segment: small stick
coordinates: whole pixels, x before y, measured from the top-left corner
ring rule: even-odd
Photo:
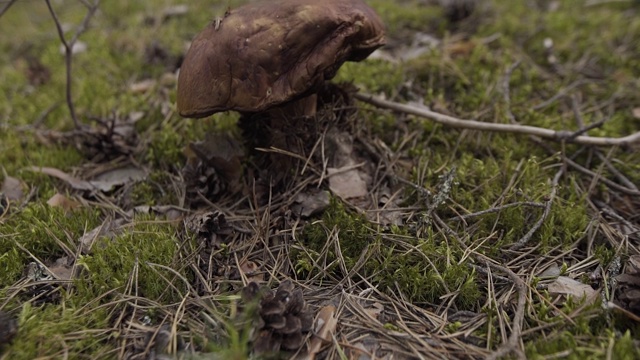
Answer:
[[[424,118],[430,119],[438,123],[455,128],[459,128],[475,130],[533,135],[542,138],[550,139],[558,141],[569,141],[575,143],[586,145],[605,146],[626,146],[634,144],[640,144],[640,131],[623,137],[614,138],[608,137],[594,137],[585,135],[581,135],[573,137],[573,132],[563,131],[557,131],[539,127],[523,125],[492,123],[488,123],[475,120],[467,120],[454,117],[435,112],[427,108],[385,100],[369,94],[359,93],[355,93],[354,97],[359,100],[375,106],[392,110]]]
[[[551,192],[546,202],[545,207],[541,216],[531,229],[521,238],[508,249],[514,251],[519,249],[526,245],[530,240],[535,232],[539,229],[550,214],[553,201],[556,195],[559,182],[560,178],[564,172],[563,168],[561,168],[554,177],[552,181],[551,187]]]
[[[90,20],[93,16],[98,7],[100,0],[95,0],[94,4],[88,7],[87,14],[78,28],[70,41],[66,40],[62,26],[49,0],[45,0],[50,13],[55,23],[59,38],[65,50],[66,83],[66,99],[68,108],[76,129],[80,129],[81,125],[77,117],[72,96],[72,62],[73,48],[80,35],[86,31]]]

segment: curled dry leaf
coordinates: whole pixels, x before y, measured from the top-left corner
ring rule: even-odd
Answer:
[[[30,171],[37,172],[50,176],[55,177],[65,182],[74,189],[78,190],[89,191],[95,189],[93,185],[87,181],[79,179],[68,174],[58,169],[49,167],[40,167],[33,166],[25,168]]]
[[[58,207],[62,209],[66,212],[70,212],[74,210],[79,207],[80,207],[80,203],[60,193],[57,193],[51,197],[47,202],[48,205],[52,207]]]
[[[327,168],[329,187],[334,194],[344,199],[363,197],[367,195],[367,183],[363,178],[363,174],[360,170],[347,167],[339,169],[333,168]]]
[[[565,276],[559,276],[553,283],[549,284],[548,289],[549,293],[553,295],[560,295],[571,296],[577,299],[585,298],[588,303],[592,303],[598,298],[598,291],[593,289],[590,285],[585,284]]]
[[[314,193],[299,193],[296,198],[292,210],[294,214],[299,215],[306,218],[320,213],[324,211],[328,207],[330,203],[330,196],[329,192],[325,191],[318,191]]]
[[[124,166],[126,167],[115,168],[104,172],[94,177],[89,183],[101,191],[108,192],[117,187],[138,182],[146,179],[147,173],[142,169],[132,166]]]
[[[55,263],[47,267],[48,272],[55,278],[58,280],[71,280],[73,276],[73,270],[71,266],[69,266],[69,258],[66,256],[56,259]]]
[[[5,197],[9,200],[14,201],[21,201],[24,195],[23,185],[19,179],[9,176],[5,174],[4,180],[0,189],[0,193],[3,193]]]
[[[337,324],[337,319],[335,316],[336,308],[332,305],[327,305],[319,310],[314,323],[314,336],[312,336],[307,353],[301,354],[297,359],[313,360],[315,357],[321,350],[324,345],[331,342],[332,338],[335,333]]]
[[[125,219],[120,219],[112,220],[108,219],[103,222],[103,224],[91,230],[83,235],[78,241],[80,248],[81,253],[85,254],[89,254],[96,240],[102,238],[107,238],[112,239],[116,236],[122,233],[125,223]]]
[[[255,262],[251,261],[244,261],[239,265],[239,269],[241,273],[246,278],[248,282],[262,283],[264,280],[264,274],[260,271],[259,267]]]
[[[133,167],[116,168],[105,172],[99,175],[90,181],[82,180],[70,175],[59,169],[48,167],[39,167],[33,166],[26,168],[27,170],[37,172],[60,179],[66,183],[72,188],[76,190],[87,191],[98,191],[107,192],[111,191],[116,187],[130,183],[140,181],[146,177],[146,173],[141,169]]]

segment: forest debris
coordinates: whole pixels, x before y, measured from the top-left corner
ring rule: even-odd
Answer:
[[[259,267],[254,261],[247,260],[240,263],[239,268],[240,273],[246,278],[247,282],[263,283],[264,279],[264,274],[260,271]]]
[[[70,212],[74,210],[79,207],[80,207],[80,203],[67,197],[67,196],[60,193],[55,193],[48,201],[47,199],[47,204],[52,207],[58,207],[62,209],[66,212]]]
[[[3,193],[5,197],[9,200],[14,201],[20,201],[24,195],[23,186],[20,180],[16,178],[9,176],[5,174],[3,183],[0,189],[0,193]]]
[[[12,316],[8,313],[0,310],[0,348],[4,345],[9,343],[15,336],[18,332],[18,322],[16,318]]]
[[[94,244],[97,239],[105,237],[111,239],[122,233],[125,223],[125,219],[120,218],[120,219],[111,220],[107,219],[99,226],[82,235],[78,241],[80,248],[81,253],[85,254],[89,254]]]
[[[186,164],[182,171],[188,200],[192,203],[196,203],[201,200],[201,196],[209,200],[214,201],[226,194],[238,193],[244,189],[242,160],[244,156],[244,150],[239,141],[226,134],[216,134],[208,133],[203,141],[189,144],[184,150],[187,160]]]
[[[90,182],[95,187],[104,192],[108,192],[114,189],[114,188],[128,184],[135,183],[146,179],[147,174],[144,170],[134,166],[125,166],[123,167],[115,168],[101,173],[93,178]]]
[[[582,299],[583,297],[590,303],[594,302],[597,298],[598,291],[594,290],[591,286],[565,276],[559,276],[553,283],[549,284],[548,289],[549,293],[553,295],[560,295],[571,296],[577,299]]]
[[[624,273],[617,276],[616,277],[618,284],[614,298],[621,308],[634,314],[636,318],[640,318],[640,255],[631,255],[626,264]]]
[[[146,173],[142,170],[134,167],[128,167],[113,169],[105,172],[97,176],[94,180],[88,181],[77,178],[68,174],[61,170],[50,167],[40,167],[32,166],[26,168],[27,170],[41,173],[50,176],[55,177],[65,182],[72,188],[76,190],[89,191],[96,191],[108,192],[112,190],[116,187],[121,186],[125,184],[142,180],[146,177]]]
[[[308,353],[303,357],[298,359],[304,359],[313,360],[320,351],[324,345],[331,342],[336,330],[337,323],[337,319],[335,316],[336,308],[332,305],[328,305],[320,309],[317,315],[314,325],[314,335],[311,340],[310,344],[308,348]]]
[[[329,187],[333,193],[344,199],[356,198],[365,196],[367,193],[367,184],[362,175],[361,171],[348,167],[341,168],[327,168]]]
[[[296,288],[289,279],[281,282],[275,292],[260,287],[254,282],[249,283],[242,291],[242,297],[244,302],[259,301],[259,310],[260,322],[257,327],[253,340],[254,351],[258,354],[276,352],[282,350],[297,350],[303,345],[307,334],[311,329],[313,321],[312,315],[303,298],[302,289]]]
[[[314,215],[318,214],[322,212],[329,206],[330,202],[330,195],[328,191],[323,190],[313,193],[299,193],[296,197],[295,202],[292,207],[292,212],[297,215],[307,218]]]
[[[63,257],[56,259],[55,263],[47,267],[47,271],[55,278],[58,280],[71,280],[73,277],[73,268],[69,264],[69,257],[63,255]]]

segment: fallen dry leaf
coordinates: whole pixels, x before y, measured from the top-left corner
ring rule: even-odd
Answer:
[[[59,280],[71,280],[73,276],[73,271],[72,267],[68,265],[70,259],[66,256],[58,258],[53,265],[47,267],[48,272],[54,277]]]
[[[55,177],[67,183],[72,188],[76,190],[89,191],[97,191],[108,192],[119,186],[129,183],[140,181],[146,178],[146,173],[142,170],[131,166],[127,167],[112,169],[97,176],[91,181],[82,180],[68,174],[58,169],[49,167],[37,167],[34,166],[25,168],[28,170],[41,173],[50,176]]]
[[[314,323],[314,334],[312,337],[306,354],[301,354],[297,359],[313,360],[325,344],[331,342],[334,332],[335,334],[337,323],[337,319],[335,316],[336,308],[332,305],[327,305],[319,310]]]
[[[637,107],[633,109],[632,112],[633,117],[637,119],[640,119],[640,107]]]
[[[125,219],[119,218],[121,219],[111,220],[107,219],[99,226],[87,232],[79,238],[78,243],[80,245],[80,249],[81,253],[86,254],[90,253],[93,246],[96,240],[100,238],[106,237],[112,239],[116,236],[122,233],[125,223]]]
[[[111,169],[100,174],[94,177],[89,183],[101,191],[108,192],[112,190],[116,187],[138,182],[143,180],[147,177],[147,173],[142,169],[132,166],[126,166],[124,167]]]
[[[374,302],[374,303],[370,305],[372,306],[364,309],[364,310],[370,317],[374,319],[378,319],[378,316],[383,312],[384,308],[384,306],[378,302]]]
[[[338,169],[334,168],[327,168],[329,188],[336,195],[344,199],[363,197],[367,195],[367,184],[359,170],[351,168],[346,170],[343,168]]]
[[[47,202],[48,205],[52,207],[57,207],[62,208],[66,212],[70,212],[74,210],[80,206],[80,203],[60,193],[57,193],[51,197]]]
[[[32,166],[25,169],[27,170],[37,172],[50,176],[55,177],[65,182],[74,189],[87,191],[95,189],[93,185],[87,181],[76,178],[58,169],[49,167],[42,167]]]
[[[247,283],[254,282],[259,284],[263,282],[264,278],[263,273],[259,270],[259,266],[255,262],[251,261],[243,261],[239,266],[240,273],[245,277],[246,277]]]
[[[4,180],[0,188],[0,192],[3,193],[6,198],[12,201],[19,201],[24,197],[23,187],[21,181],[16,178],[9,176],[5,174]]]
[[[590,285],[584,284],[578,281],[565,276],[560,276],[553,282],[548,286],[548,290],[550,294],[555,295],[561,295],[570,296],[574,297],[578,299],[586,298],[588,302],[592,302],[596,300],[598,291],[593,289]]]
[[[330,196],[329,192],[325,191],[320,191],[313,193],[300,193],[298,194],[292,207],[292,210],[294,214],[304,217],[309,217],[320,213],[328,207],[330,203]]]

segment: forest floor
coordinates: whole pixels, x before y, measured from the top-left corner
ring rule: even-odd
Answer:
[[[266,128],[229,111],[198,120],[180,118],[175,105],[178,70],[191,39],[209,23],[243,1],[103,1],[91,13],[91,0],[50,2],[72,55],[68,58],[46,1],[0,2],[0,105],[0,359],[89,358],[142,358],[242,359],[252,357],[322,359],[640,358],[640,135],[640,97],[640,7],[636,1],[551,0],[477,1],[475,7],[444,7],[432,0],[367,0],[387,24],[387,44],[362,62],[345,64],[325,91],[315,122],[291,129],[291,135],[315,139],[298,150],[273,148],[259,141]],[[437,123],[434,118],[498,125],[489,131]],[[551,136],[522,130],[524,125],[552,131]]]

